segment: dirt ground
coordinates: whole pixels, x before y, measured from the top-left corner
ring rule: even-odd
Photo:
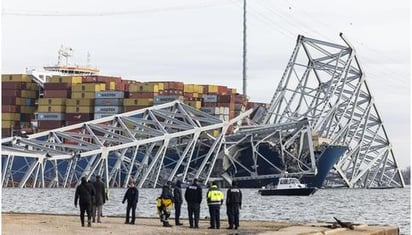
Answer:
[[[158,218],[137,218],[135,225],[124,224],[124,218],[120,217],[102,217],[102,223],[92,223],[92,227],[81,227],[79,215],[61,215],[39,214],[26,214],[2,213],[2,235],[26,235],[39,234],[50,235],[89,234],[120,234],[124,235],[133,234],[167,234],[169,235],[188,234],[256,234],[263,233],[267,231],[274,231],[293,225],[289,223],[285,223],[262,221],[241,221],[239,230],[230,230],[226,229],[228,226],[227,221],[221,221],[221,229],[208,229],[210,223],[206,220],[200,220],[199,229],[191,229],[187,220],[182,220],[184,226],[174,226],[170,228],[162,227]]]
[[[32,214],[16,213],[2,213],[1,220],[2,218],[1,229],[3,235],[63,235],[86,234],[109,235],[122,234],[120,235],[138,234],[153,235],[162,234],[166,235],[205,234],[252,235],[250,234],[269,235],[316,235],[323,234],[346,235],[374,235],[378,234],[395,235],[399,235],[399,228],[395,226],[378,226],[356,225],[352,231],[347,228],[337,227],[333,224],[317,223],[313,224],[303,223],[294,223],[267,221],[241,221],[239,230],[229,230],[225,228],[228,226],[226,219],[221,221],[221,229],[208,229],[209,225],[209,220],[200,220],[199,229],[193,229],[189,228],[187,219],[180,220],[185,224],[182,226],[162,227],[158,218],[137,218],[135,225],[124,224],[124,217],[102,217],[102,223],[92,223],[92,227],[81,227],[79,215]]]

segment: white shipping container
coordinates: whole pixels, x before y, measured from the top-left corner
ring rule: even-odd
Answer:
[[[65,120],[65,113],[38,113],[37,115],[37,119],[40,120],[56,120],[60,121],[61,120]]]
[[[217,101],[217,95],[203,95],[203,102],[214,103],[218,102]]]
[[[110,114],[122,113],[123,111],[123,106],[95,106],[94,108],[94,112],[97,113],[112,113]]]
[[[100,92],[96,92],[95,97],[96,98],[124,98],[124,92],[122,91],[98,91]]]
[[[116,114],[102,113],[95,113],[94,115],[94,119],[98,119],[111,116]]]
[[[203,112],[213,115],[215,114],[215,107],[202,107],[199,109]]]

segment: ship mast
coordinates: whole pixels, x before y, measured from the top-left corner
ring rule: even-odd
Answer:
[[[247,96],[247,79],[246,68],[247,70],[246,61],[247,52],[246,43],[246,0],[243,0],[243,68],[242,72],[243,78],[243,94],[246,98]]]

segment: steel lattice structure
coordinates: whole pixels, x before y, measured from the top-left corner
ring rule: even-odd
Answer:
[[[404,182],[396,161],[392,147],[371,93],[366,82],[365,75],[359,63],[355,50],[341,34],[342,38],[346,45],[340,45],[310,38],[299,35],[295,48],[279,83],[269,107],[261,120],[262,124],[283,123],[293,122],[303,118],[307,118],[312,128],[321,137],[330,139],[332,144],[344,145],[349,147],[349,151],[334,167],[336,171],[329,174],[329,183],[338,184],[344,184],[350,187],[368,188],[373,187],[404,187]]]
[[[206,184],[211,174],[225,135],[229,126],[250,114],[250,110],[229,121],[223,121],[213,116],[195,109],[178,101],[169,103],[65,127],[31,135],[26,138],[22,137],[13,137],[2,140],[2,187],[73,187],[79,181],[80,177],[85,176],[89,179],[94,175],[102,175],[107,185],[111,187],[127,187],[129,180],[137,180],[139,187],[156,187],[163,184],[168,180],[180,179],[184,181],[199,178]]]

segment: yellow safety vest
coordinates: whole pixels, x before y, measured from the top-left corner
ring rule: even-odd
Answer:
[[[212,185],[210,190],[208,192],[207,197],[208,205],[221,205],[224,199],[224,195],[221,191],[217,189],[217,186],[213,185]]]

